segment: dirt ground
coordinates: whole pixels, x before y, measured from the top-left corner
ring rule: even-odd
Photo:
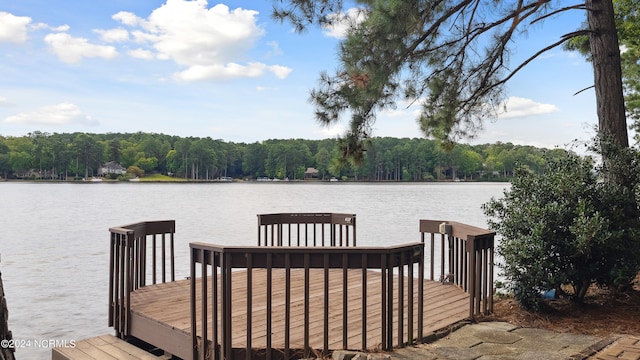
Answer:
[[[616,334],[627,334],[640,336],[640,273],[635,280],[633,290],[625,293],[614,295],[609,291],[596,288],[592,288],[585,299],[585,303],[580,305],[571,302],[565,299],[554,299],[546,300],[543,310],[537,313],[528,312],[520,307],[516,301],[511,298],[497,297],[494,301],[494,314],[484,317],[479,321],[505,321],[523,327],[543,328],[558,332],[562,332],[593,335],[604,338]]]

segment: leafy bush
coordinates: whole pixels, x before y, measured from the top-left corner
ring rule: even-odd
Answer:
[[[128,167],[126,173],[133,177],[140,177],[144,176],[145,172],[140,167],[133,165]]]
[[[605,141],[597,141],[598,147],[594,150],[607,160],[598,166],[591,158],[569,154],[562,158],[547,159],[543,174],[536,174],[523,167],[517,170],[510,190],[505,191],[503,199],[493,199],[483,206],[484,213],[490,217],[489,224],[502,238],[496,250],[503,260],[500,266],[517,301],[528,309],[537,310],[541,304],[541,292],[554,289],[556,296],[566,296],[577,301],[583,300],[590,285],[594,283],[620,291],[628,287],[640,268],[640,219],[638,183],[640,172],[638,152],[632,149],[619,149]]]

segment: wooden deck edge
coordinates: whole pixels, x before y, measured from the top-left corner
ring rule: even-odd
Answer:
[[[107,334],[79,341],[71,346],[63,347],[57,347],[52,349],[52,360],[114,360],[119,359],[144,360],[163,359],[114,336]]]
[[[184,359],[191,359],[193,353],[191,335],[189,334],[188,317],[177,317],[184,311],[176,311],[185,306],[184,295],[188,290],[189,282],[177,281],[168,285],[148,286],[133,294],[131,316],[131,336],[156,346],[169,353]],[[424,320],[422,338],[418,338],[417,323],[413,325],[413,339],[408,339],[408,328],[403,333],[403,346],[415,343],[428,342],[430,337],[443,331],[451,331],[452,326],[460,321],[469,320],[469,295],[463,292],[459,287],[441,284],[437,282],[425,280],[425,289]],[[266,337],[266,315],[255,317],[252,322],[252,346],[259,355]],[[350,297],[349,313],[355,311],[361,315],[361,302],[357,299],[361,294],[357,281],[350,284],[348,290],[350,294],[356,294]],[[309,345],[316,348],[322,347],[322,343],[315,344],[318,336],[322,336],[322,317],[310,322],[309,327],[310,334]],[[343,349],[342,338],[338,339],[334,328],[341,327],[340,317],[330,319],[333,324],[330,331],[329,347],[333,350]],[[245,343],[235,338],[244,339],[247,333],[241,332],[231,334],[234,354],[233,358],[244,358]],[[305,331],[301,319],[302,307],[298,306],[290,313],[297,321],[293,319],[290,329],[292,334],[301,334]],[[361,332],[349,330],[348,335],[347,348],[358,349],[362,336]],[[368,311],[367,329],[368,333],[379,335],[382,328],[381,322],[375,320]],[[265,299],[253,297],[252,318],[257,313],[266,314]],[[278,352],[278,346],[283,346],[284,340],[275,341],[283,334],[272,334],[272,345],[277,346],[271,354],[273,358]],[[231,321],[235,331],[243,329],[247,322],[246,317],[240,316],[238,321]],[[374,292],[366,306],[374,306],[381,301],[380,294]],[[398,331],[397,314],[393,317],[393,344],[397,342]],[[239,310],[240,315],[246,314],[246,302],[234,303],[233,310]],[[408,325],[408,309],[403,310],[403,329]],[[375,341],[367,334],[367,348],[376,348]],[[302,340],[290,342],[293,348],[302,347]],[[329,290],[332,300],[341,288]],[[242,286],[247,280],[233,276]],[[415,298],[413,317],[418,315]],[[408,307],[408,297],[406,293],[403,306]],[[285,306],[279,299],[275,304]],[[154,305],[150,307],[148,301],[152,301]],[[376,286],[368,289],[379,290]],[[398,300],[394,300],[394,310]],[[279,310],[277,314],[284,315]],[[175,298],[180,301],[171,300]]]
[[[165,325],[157,321],[148,318],[132,311],[131,318],[131,335],[141,340],[150,344],[154,344],[166,352],[182,359],[191,359],[193,355],[193,350],[191,346],[192,340],[191,335]],[[163,344],[160,346],[157,344]]]

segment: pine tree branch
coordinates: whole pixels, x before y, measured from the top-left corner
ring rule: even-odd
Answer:
[[[540,50],[530,57],[524,61],[517,67],[508,75],[503,79],[494,85],[495,86],[502,85],[512,78],[518,72],[536,58],[546,52],[558,46],[559,46],[573,38],[578,36],[587,34],[593,32],[589,30],[581,30],[567,34],[562,37],[562,39]]]
[[[595,87],[595,85],[592,85],[590,86],[580,90],[577,92],[572,95],[575,96],[579,94],[580,94],[580,93]]]
[[[582,4],[578,4],[571,6],[562,8],[552,12],[544,15],[532,21],[531,24],[532,25],[537,22],[541,21],[552,16],[566,11],[578,9],[581,10],[586,10],[586,6],[583,2]]]

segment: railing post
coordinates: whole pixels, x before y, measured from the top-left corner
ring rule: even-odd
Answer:
[[[117,324],[120,337],[126,336],[124,323],[125,324],[124,318],[126,315],[125,311],[126,309],[124,304],[125,284],[126,269],[125,266],[125,258],[126,238],[127,234],[123,240],[121,237],[118,247],[119,260],[118,265],[118,283],[117,288],[118,292],[118,296],[116,300],[117,304],[118,317]]]
[[[407,323],[408,327],[408,334],[407,339],[409,343],[413,343],[414,336],[413,332],[414,316],[413,308],[414,304],[413,296],[414,294],[414,288],[413,284],[414,278],[414,264],[412,260],[407,263],[408,275],[408,287],[407,291],[408,311],[408,319]],[[409,254],[409,259],[413,259],[414,254]]]
[[[125,287],[126,303],[126,312],[125,323],[126,335],[130,334],[131,325],[130,320],[130,314],[131,292],[133,289],[134,267],[134,261],[132,261],[132,252],[135,239],[131,237],[127,236],[126,246],[125,251],[125,261],[127,265],[126,288]]]
[[[211,296],[212,308],[212,322],[214,324],[212,331],[212,347],[213,359],[218,359],[224,357],[221,353],[220,344],[219,323],[220,319],[219,311],[217,306],[220,301],[219,286],[219,281],[222,271],[221,262],[222,254],[213,252],[209,252],[212,269],[212,292]],[[195,333],[195,328],[193,330]]]
[[[424,241],[423,244],[423,252],[419,260],[419,271],[418,294],[418,337],[422,344],[424,337],[424,332],[423,328],[424,322],[424,260]],[[432,237],[431,247],[432,249],[431,253],[433,256],[433,239]],[[433,278],[433,267],[432,270],[431,268]]]
[[[291,316],[291,257],[288,252],[285,256],[285,341],[284,339],[285,347],[285,358],[289,360],[290,352],[290,338]]]
[[[266,343],[266,348],[267,352],[266,357],[267,360],[271,360],[272,356],[272,308],[273,304],[272,293],[272,277],[273,273],[272,262],[273,261],[271,252],[265,255],[267,256],[266,263],[267,278],[266,291],[267,295],[266,314],[267,317],[266,322],[267,322],[266,327],[267,332]],[[252,315],[248,312],[247,316],[249,317]],[[246,330],[250,333],[249,329]]]
[[[157,280],[156,278],[157,276],[156,272],[157,264],[157,252],[156,247],[157,249],[156,242],[156,238],[155,233],[152,238],[152,284],[156,284]]]
[[[224,359],[232,359],[232,328],[231,324],[232,308],[232,273],[231,260],[232,254],[224,253],[222,257],[222,262],[221,266],[222,272],[222,332],[221,337],[223,345],[224,344],[222,353]]]
[[[323,256],[323,261],[324,283],[323,289],[324,293],[323,326],[323,350],[328,352],[329,346],[329,311],[330,297],[329,290],[330,292],[329,281],[329,254],[325,253]]]
[[[356,223],[356,218],[355,214],[354,214],[351,219],[353,232],[353,242],[352,246],[356,247],[357,245],[356,228],[357,230]]]
[[[343,280],[343,288],[342,292],[343,300],[343,315],[342,313],[343,327],[342,331],[343,339],[343,349],[349,349],[347,342],[348,342],[348,288],[348,255],[345,253],[343,253],[342,258]]]
[[[387,343],[388,349],[384,350],[391,350],[393,347],[393,276],[394,260],[394,256],[390,254],[387,255],[388,260],[387,277],[387,334]]]
[[[171,278],[171,282],[175,281],[175,259],[174,238],[174,234],[172,231],[170,234],[170,264]]]
[[[362,348],[363,350],[367,348],[367,265],[368,255],[364,253],[362,255],[362,341]]]
[[[253,295],[252,291],[253,285],[253,257],[251,253],[246,255],[247,263],[247,275],[246,279],[247,293],[247,320],[246,325],[247,329],[246,338],[246,350],[245,359],[249,360],[251,359],[252,339],[252,300]],[[270,311],[267,311],[267,326],[270,326]],[[269,278],[267,293],[269,293],[270,289],[270,280]]]
[[[201,328],[202,326],[201,335],[201,342],[202,360],[207,359],[208,349],[208,341],[207,300],[207,284],[208,280],[207,271],[207,263],[206,258],[207,258],[205,250],[202,250],[201,273]]]
[[[309,317],[310,299],[310,258],[309,253],[305,253],[304,256],[304,322],[304,356],[307,357],[310,355],[309,339],[310,329]]]
[[[381,254],[381,270],[380,274],[381,278],[381,324],[382,322],[381,331],[381,335],[382,343],[381,345],[383,350],[388,350],[392,347],[387,339],[387,326],[388,328],[387,320],[388,318],[387,313],[388,309],[387,304],[387,262],[388,254]]]
[[[474,305],[476,293],[476,279],[475,275],[476,265],[475,267],[476,262],[475,243],[473,237],[469,236],[467,238],[467,249],[469,261],[468,271],[469,287],[468,291],[470,300],[469,303],[469,316],[472,321],[475,317],[474,309]]]
[[[399,254],[398,271],[398,324],[397,335],[398,339],[397,346],[403,346],[404,342],[403,336],[404,334],[404,271],[405,253],[404,251]]]
[[[197,335],[195,330],[197,325],[196,314],[196,269],[195,271],[196,263],[196,259],[195,252],[200,251],[200,250],[194,248],[190,248],[190,322],[191,328],[192,348],[193,360],[198,360],[198,350]]]
[[[488,294],[489,298],[489,304],[488,311],[489,313],[493,313],[493,284],[494,282],[493,275],[494,267],[493,269],[494,263],[494,239],[492,236],[490,247],[488,250],[489,252],[489,263],[488,270],[487,270],[489,274],[489,286],[491,290],[492,291]]]

